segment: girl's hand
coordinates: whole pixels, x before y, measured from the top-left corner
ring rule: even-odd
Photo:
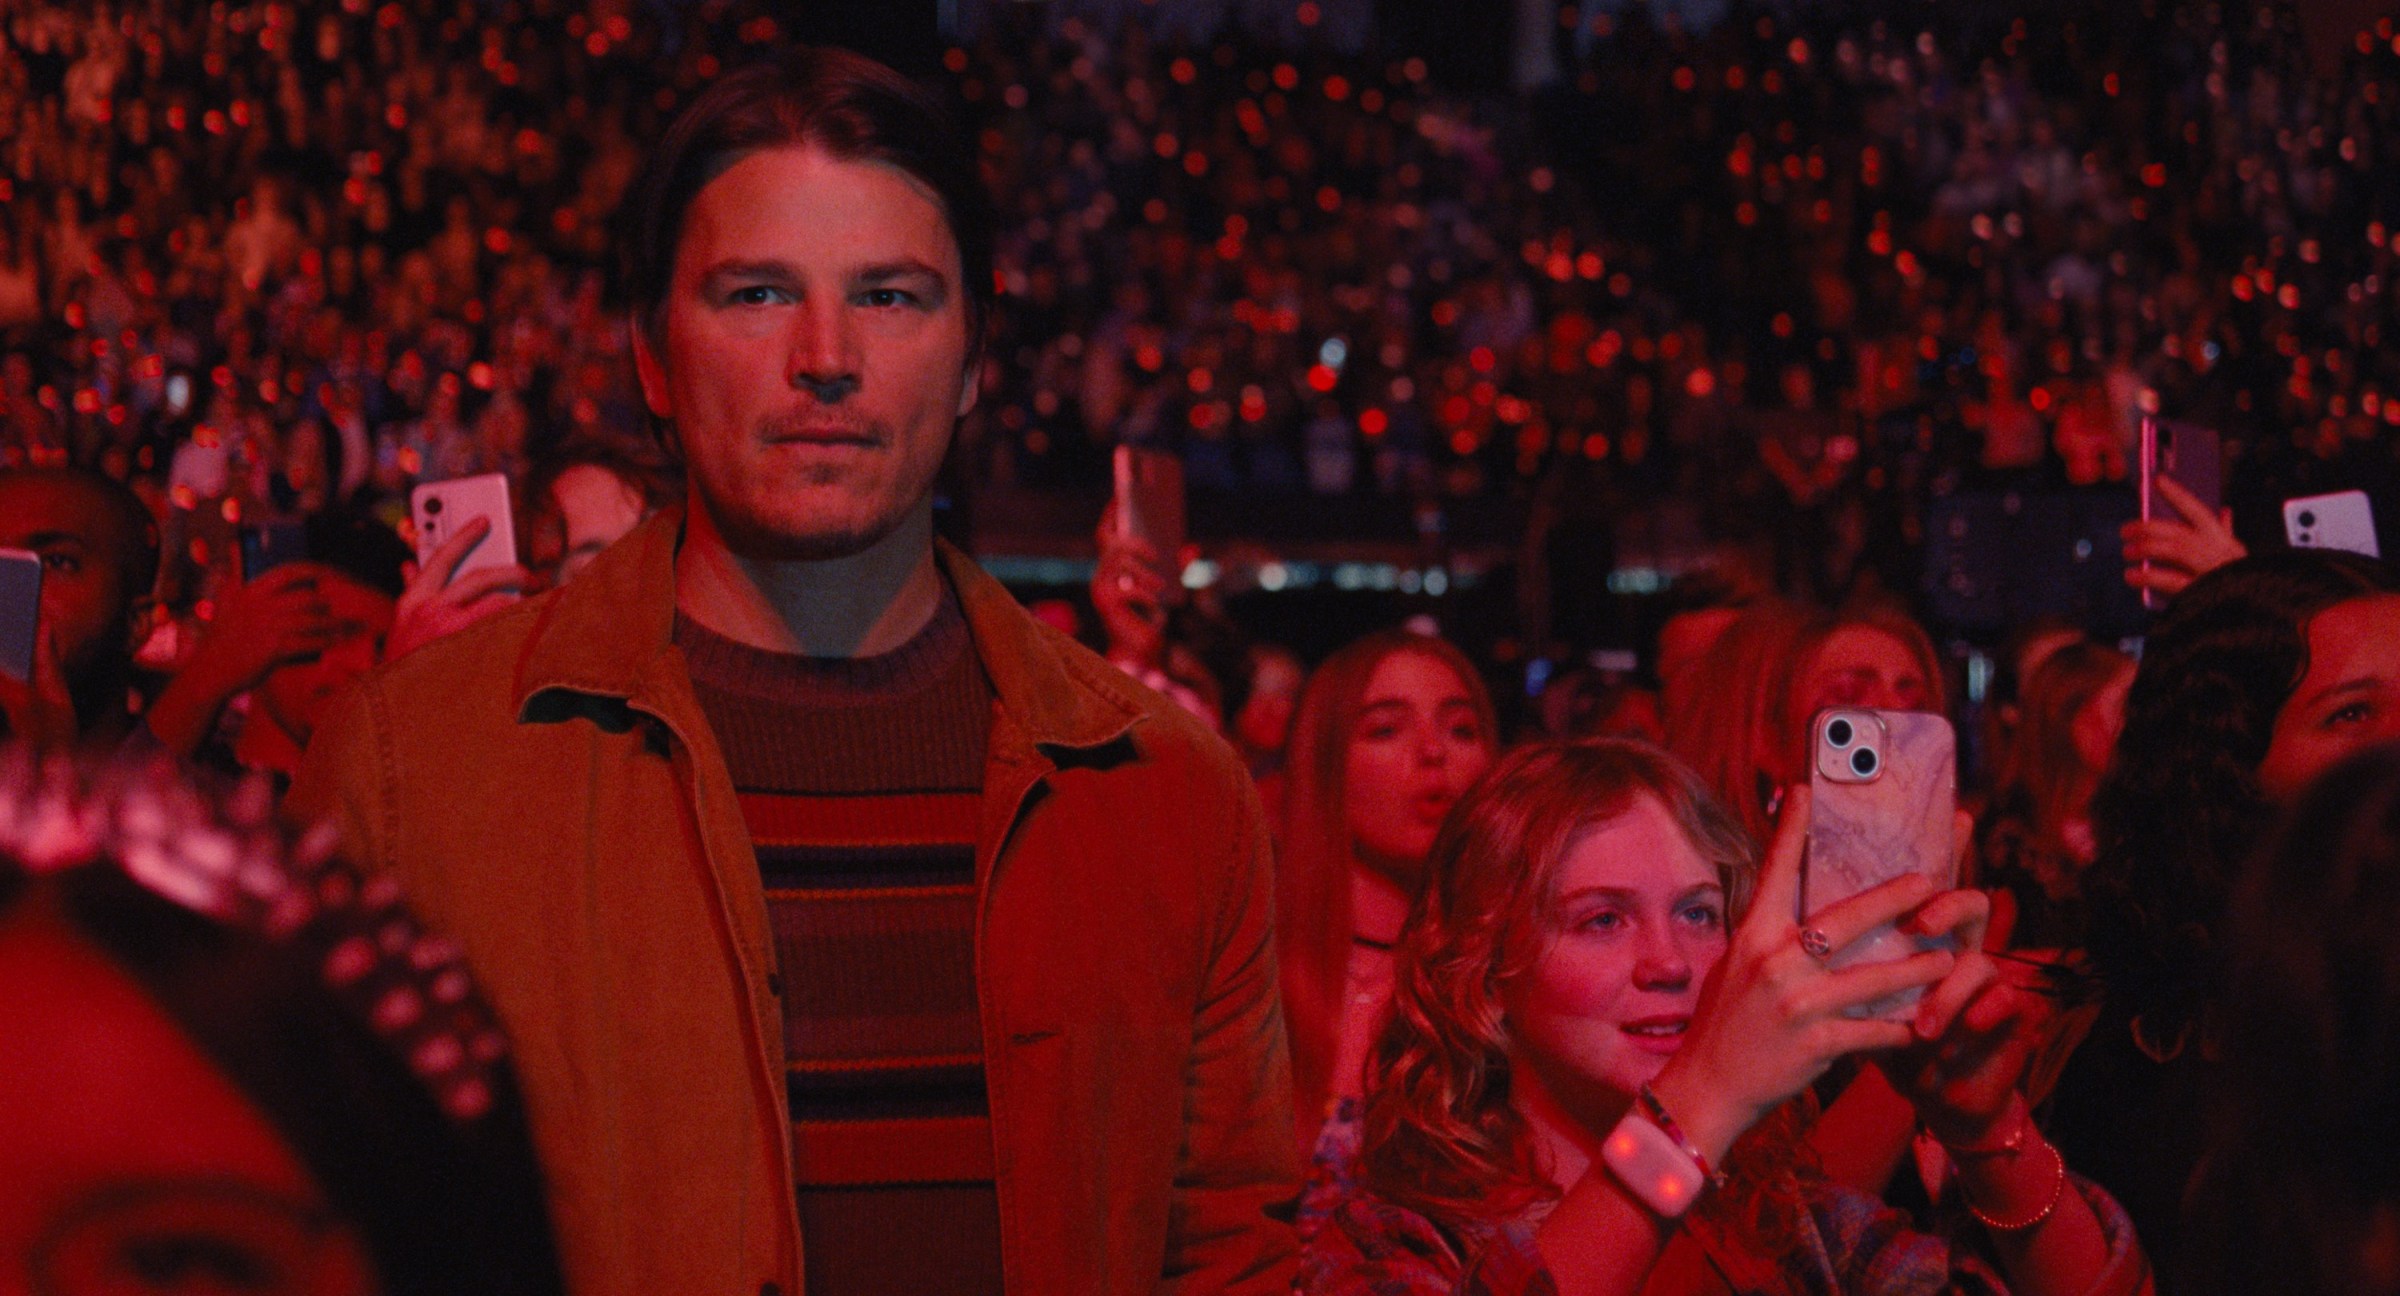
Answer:
[[[2162,475],[2155,480],[2156,491],[2179,516],[2127,522],[2120,529],[2128,585],[2164,596],[2173,596],[2210,570],[2247,556],[2247,549],[2233,533],[2230,508],[2212,512],[2200,499],[2170,477]]]
[[[1845,1011],[1906,989],[1942,983],[1961,963],[1950,951],[1921,952],[1896,961],[1833,970],[1801,945],[1801,925],[1795,920],[1808,814],[1808,790],[1797,787],[1790,793],[1751,907],[1705,986],[1685,1041],[1652,1087],[1711,1162],[1719,1160],[1743,1130],[1821,1075],[1833,1061],[1849,1053],[1906,1047],[1920,1038],[1910,1022],[1849,1018]],[[1931,882],[1910,874],[1819,911],[1809,923],[1835,952],[1882,924],[1917,915],[1903,926],[1917,931],[1958,930],[1969,924],[1979,939],[1985,910],[1981,897],[1970,892],[1934,893]],[[1943,1001],[1939,991],[1927,996],[1928,1005]]]

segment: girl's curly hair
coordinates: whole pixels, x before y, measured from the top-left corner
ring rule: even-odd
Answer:
[[[2249,557],[2204,576],[2182,593],[2152,631],[2130,692],[2116,756],[2091,809],[2099,852],[2086,884],[2093,905],[2089,949],[2110,995],[2157,1041],[2173,1042],[2195,1025],[2208,1000],[2222,919],[2233,877],[2273,814],[2255,777],[2269,747],[2276,717],[2308,669],[2308,626],[2320,612],[2355,598],[2400,592],[2400,577],[2379,561],[2335,551],[2292,551]]]
[[[1502,991],[1540,956],[1559,863],[1581,833],[1625,814],[1639,796],[1655,797],[1723,883],[1730,922],[1737,921],[1751,894],[1756,864],[1750,840],[1691,773],[1664,752],[1629,740],[1599,739],[1531,744],[1504,757],[1454,808],[1430,852],[1427,879],[1397,949],[1392,1009],[1369,1056],[1360,1178],[1378,1196],[1441,1220],[1505,1219],[1556,1193],[1536,1165],[1527,1125],[1512,1104]]]

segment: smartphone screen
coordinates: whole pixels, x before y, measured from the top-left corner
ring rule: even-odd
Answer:
[[[40,555],[19,549],[0,549],[0,673],[22,683],[31,680],[39,623],[43,564]]]
[[[1804,922],[1825,908],[1909,872],[1926,876],[1943,890],[1955,885],[1955,737],[1948,720],[1937,714],[1839,707],[1820,712],[1811,727],[1811,792],[1807,855],[1801,884],[1799,921]],[[1887,923],[1835,952],[1827,962],[1832,967],[1896,960],[1926,949],[1949,947],[1947,940],[1913,937]],[[1922,993],[1911,989],[1853,1010],[1853,1016],[1905,1019]]]

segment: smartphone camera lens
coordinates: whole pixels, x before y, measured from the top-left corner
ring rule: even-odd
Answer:
[[[429,516],[438,516],[442,510],[443,502],[439,495],[426,499],[424,506],[424,512]]]
[[[2312,510],[2304,510],[2298,514],[2297,520],[2302,527],[2313,528],[2317,521],[2316,516]]]
[[[1826,741],[1833,747],[1838,749],[1848,747],[1855,738],[1854,727],[1848,719],[1836,717],[1828,722],[1825,729]]]
[[[1862,747],[1852,753],[1850,763],[1853,772],[1860,777],[1868,777],[1873,775],[1879,763],[1877,753],[1871,748]]]

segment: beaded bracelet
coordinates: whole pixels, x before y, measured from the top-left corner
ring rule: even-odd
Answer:
[[[2056,1147],[2046,1142],[2041,1145],[2051,1151],[2054,1164],[2054,1181],[2047,1200],[2037,1213],[2022,1221],[2004,1222],[1986,1214],[1969,1199],[1964,1201],[1969,1214],[1987,1229],[1996,1232],[2019,1232],[2039,1226],[2052,1215],[2063,1198],[2066,1174],[2063,1159]],[[1966,1196],[1961,1185],[1962,1199]]]
[[[1712,1165],[1674,1120],[1650,1086],[1645,1082],[1636,1090],[1639,1100],[1649,1118],[1697,1167],[1708,1184],[1721,1190],[1727,1181],[1723,1172]]]

